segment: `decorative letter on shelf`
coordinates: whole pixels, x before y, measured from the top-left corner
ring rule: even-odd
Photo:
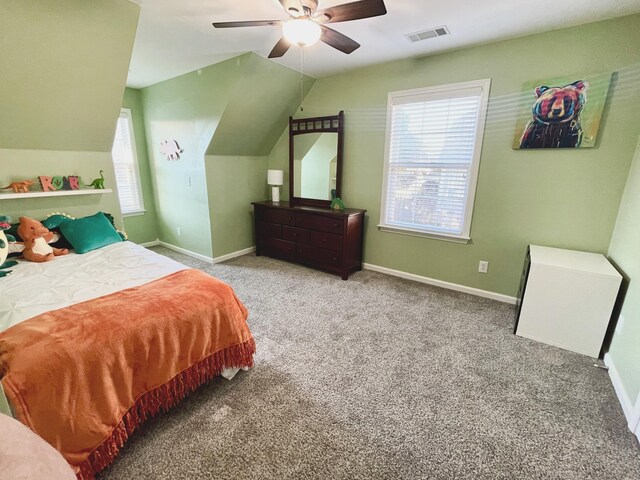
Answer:
[[[64,190],[79,190],[79,180],[78,176],[71,176],[39,176],[39,180],[42,186],[42,190],[46,192]]]

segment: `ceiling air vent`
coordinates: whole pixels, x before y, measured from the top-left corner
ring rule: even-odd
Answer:
[[[425,30],[408,34],[405,34],[405,37],[412,42],[416,42],[449,34],[449,29],[445,26],[442,26],[434,28]]]

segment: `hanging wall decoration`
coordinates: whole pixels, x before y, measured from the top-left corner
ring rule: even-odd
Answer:
[[[176,140],[165,140],[160,143],[160,150],[161,154],[165,156],[168,161],[175,160],[180,160],[180,154],[183,153],[183,149],[181,148]]]
[[[587,148],[595,146],[596,140],[611,79],[611,74],[600,74],[548,79],[524,84],[524,90],[528,105],[523,108],[517,123],[513,146],[514,149],[563,148]]]

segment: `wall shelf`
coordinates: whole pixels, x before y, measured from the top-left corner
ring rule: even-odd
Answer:
[[[113,189],[83,189],[81,190],[63,190],[48,192],[37,191],[25,193],[0,193],[0,200],[21,199],[32,198],[64,196],[79,195],[91,195],[108,193],[112,193]]]

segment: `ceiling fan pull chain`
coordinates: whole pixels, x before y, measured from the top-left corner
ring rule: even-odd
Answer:
[[[300,108],[301,112],[304,111],[303,102],[304,97],[303,92],[303,75],[304,53],[304,47],[300,47],[301,56],[300,69],[300,100],[301,104]]]

